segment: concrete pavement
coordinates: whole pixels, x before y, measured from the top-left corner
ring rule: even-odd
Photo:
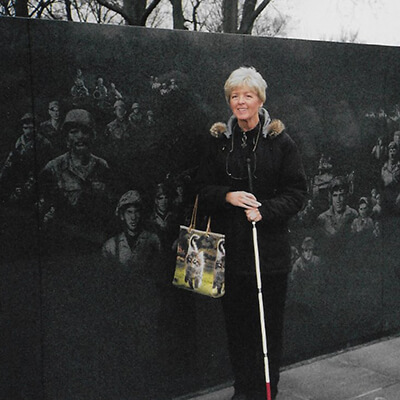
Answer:
[[[276,400],[400,400],[400,336],[393,336],[330,355],[310,360],[306,362],[290,366],[282,372],[279,387],[279,394]],[[229,400],[233,394],[233,387],[218,389],[191,397],[190,400]]]

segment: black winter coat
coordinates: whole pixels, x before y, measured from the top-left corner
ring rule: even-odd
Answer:
[[[247,220],[244,209],[227,204],[224,198],[228,192],[237,190],[250,191],[247,159],[250,160],[250,170],[253,192],[261,205],[259,209],[263,219],[257,223],[257,229],[261,270],[264,273],[286,273],[290,271],[290,250],[288,230],[288,220],[302,208],[306,193],[306,179],[300,156],[296,144],[284,130],[284,126],[280,120],[271,121],[267,111],[261,108],[260,115],[260,124],[247,134],[247,147],[241,147],[242,133],[235,118],[231,117],[227,125],[220,123],[214,124],[210,131],[212,135],[206,154],[202,161],[196,178],[199,195],[199,204],[212,218],[212,230],[226,234],[226,273],[247,274],[254,274],[254,251],[252,239],[252,224]]]

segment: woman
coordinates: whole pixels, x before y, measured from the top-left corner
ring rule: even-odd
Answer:
[[[235,399],[265,399],[265,382],[259,318],[252,237],[252,221],[257,224],[263,287],[263,296],[266,315],[272,398],[276,398],[282,345],[283,314],[286,295],[287,279],[290,268],[290,252],[287,223],[302,207],[306,192],[306,181],[302,164],[295,143],[284,131],[284,124],[278,120],[271,120],[267,110],[263,108],[267,84],[260,74],[253,68],[242,67],[232,72],[225,84],[225,97],[233,113],[227,124],[217,123],[211,129],[212,138],[207,154],[200,165],[197,180],[200,196],[200,206],[205,206],[207,213],[213,214],[213,230],[226,233],[226,295],[222,298],[226,323],[231,361],[235,378]]]

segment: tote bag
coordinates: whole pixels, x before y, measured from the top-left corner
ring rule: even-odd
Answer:
[[[200,230],[195,228],[197,215],[198,201],[197,195],[194,206],[191,221],[189,226],[181,225],[178,241],[177,250],[176,264],[173,282],[176,287],[188,290],[203,295],[215,298],[223,297],[225,291],[225,234],[210,232],[211,218],[208,218],[207,227],[205,231]]]

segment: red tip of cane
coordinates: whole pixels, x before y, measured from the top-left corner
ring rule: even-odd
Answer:
[[[267,400],[271,400],[271,391],[270,384],[268,381],[266,384],[266,388]]]

